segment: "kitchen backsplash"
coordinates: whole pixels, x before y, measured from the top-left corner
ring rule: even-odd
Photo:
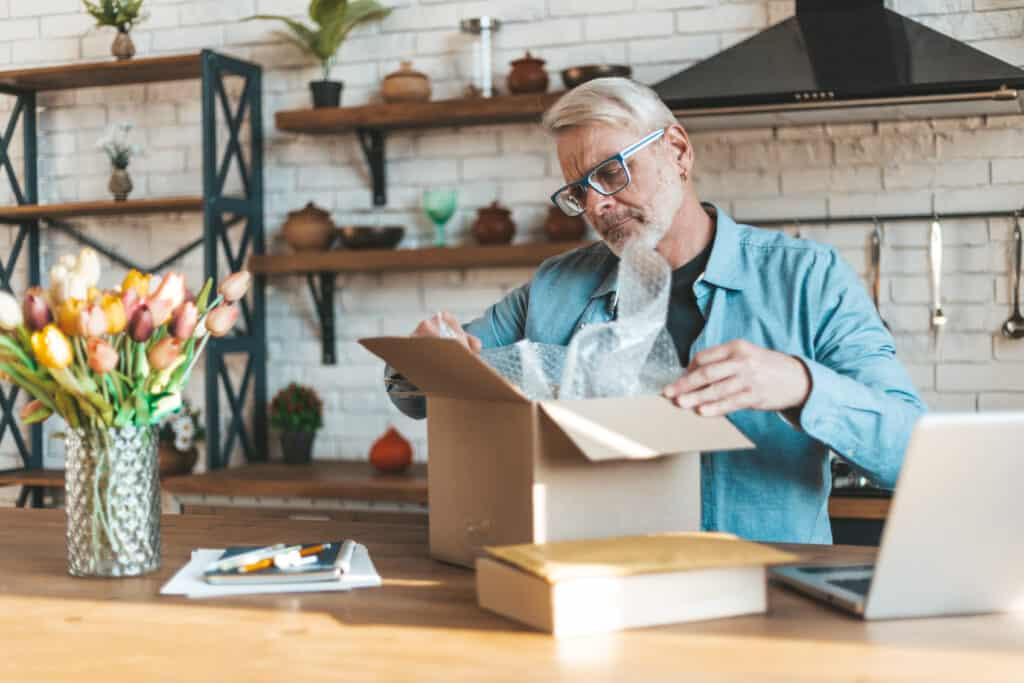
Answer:
[[[272,128],[274,111],[309,106],[308,82],[319,72],[264,23],[236,21],[255,12],[305,13],[306,0],[215,0],[196,2],[146,1],[151,16],[132,33],[140,56],[211,47],[264,65],[266,225],[270,250],[286,249],[277,237],[285,214],[312,201],[332,211],[335,221],[407,225],[406,247],[429,243],[432,228],[418,208],[420,191],[433,183],[459,186],[460,211],[450,226],[453,242],[465,241],[477,208],[497,199],[513,209],[518,242],[539,240],[549,193],[562,182],[552,145],[535,125],[513,125],[392,134],[387,138],[389,207],[373,210],[365,166],[355,136],[308,137],[281,133]],[[1024,116],[694,133],[699,194],[740,218],[795,219],[786,231],[831,244],[867,279],[871,223],[830,227],[796,221],[802,216],[1004,210],[1024,204]],[[387,21],[359,28],[344,47],[332,75],[345,81],[343,104],[361,104],[374,98],[381,78],[406,58],[434,79],[434,98],[459,95],[470,76],[471,44],[456,28],[462,17],[490,14],[506,21],[495,39],[496,86],[503,90],[507,63],[527,50],[547,60],[555,89],[562,67],[589,62],[630,63],[638,80],[650,83],[792,14],[794,2],[717,2],[713,0],[527,0],[482,2],[400,2]],[[325,429],[317,438],[316,458],[364,459],[370,444],[391,423],[414,442],[417,460],[426,458],[425,425],[396,414],[381,391],[381,365],[355,343],[361,335],[408,334],[417,321],[444,307],[467,320],[529,277],[530,269],[473,269],[454,271],[338,277],[338,365],[322,367],[314,308],[303,278],[273,278],[268,285],[269,391],[295,380],[314,385],[325,399]],[[939,352],[929,345],[928,223],[886,225],[882,255],[882,312],[896,335],[897,350],[932,409],[981,410],[1024,408],[1024,342],[1006,341],[997,331],[1009,313],[1012,222],[1003,220],[944,221],[944,295],[949,323]],[[39,186],[43,202],[105,197],[109,165],[95,144],[107,124],[129,118],[146,153],[131,163],[135,197],[199,193],[201,178],[198,83],[186,82],[41,94]],[[107,57],[111,34],[93,29],[78,0],[1,0],[0,5],[0,69]],[[1024,0],[904,0],[888,6],[1015,64],[1024,64]],[[90,234],[147,262],[158,259],[201,233],[198,215],[84,221]],[[60,254],[78,246],[56,233],[44,231],[44,270]],[[191,281],[201,276],[201,253],[195,252],[178,264]],[[0,468],[18,464],[11,439],[0,444]],[[0,227],[0,251],[8,253],[15,232]],[[56,440],[48,440],[47,465],[60,464]],[[192,381],[191,396],[202,404],[202,376]],[[105,282],[112,285],[124,270],[110,266]],[[5,186],[0,201],[14,203]]]

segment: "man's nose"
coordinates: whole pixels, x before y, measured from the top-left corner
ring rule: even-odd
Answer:
[[[586,196],[584,209],[587,214],[595,217],[600,216],[614,208],[615,202],[614,196],[606,196],[598,192],[591,187],[588,191]]]

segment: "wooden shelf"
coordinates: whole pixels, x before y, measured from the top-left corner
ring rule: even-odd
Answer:
[[[203,199],[199,196],[192,197],[174,197],[126,200],[122,201],[106,200],[47,204],[34,204],[15,206],[0,207],[0,220],[15,221],[48,218],[62,218],[83,216],[124,215],[166,212],[201,211],[203,207]]]
[[[830,518],[846,519],[883,520],[887,518],[890,505],[890,498],[843,496],[831,495],[829,502],[829,514]]]
[[[64,471],[53,469],[19,469],[0,473],[0,487],[14,485],[48,487],[64,487]]]
[[[252,464],[212,471],[201,474],[168,478],[161,481],[163,490],[174,495],[217,495],[224,496],[320,498],[427,504],[426,465],[412,465],[405,473],[387,475],[378,473],[366,462],[321,462],[304,465],[277,463]]]
[[[201,78],[202,52],[188,54],[157,57],[134,58],[122,61],[111,60],[6,71],[0,72],[0,85],[31,91],[47,91],[78,88],[120,85]]]
[[[476,246],[386,250],[339,250],[319,252],[301,252],[283,255],[254,255],[250,257],[248,266],[251,271],[268,275],[319,272],[365,272],[406,271],[479,267],[499,267],[536,266],[548,258],[591,243],[587,242],[553,242],[520,245]]]
[[[297,133],[324,134],[347,132],[359,129],[390,130],[396,129],[427,128],[539,121],[542,114],[562,93],[499,96],[490,98],[467,98],[416,103],[386,104],[375,104],[355,107],[319,108],[280,111],[275,114],[275,122],[278,129]]]

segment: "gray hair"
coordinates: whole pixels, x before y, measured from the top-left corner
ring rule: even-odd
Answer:
[[[638,127],[640,134],[677,124],[676,117],[652,89],[628,79],[615,77],[590,80],[576,87],[557,100],[545,114],[542,120],[543,127],[551,133],[556,134],[565,129],[586,124],[601,123],[618,126]]]

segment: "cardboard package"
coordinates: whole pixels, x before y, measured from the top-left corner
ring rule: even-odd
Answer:
[[[486,548],[487,556],[476,559],[478,605],[558,637],[765,612],[767,601],[765,565],[796,562],[797,556],[727,534],[711,533],[678,533]]]
[[[659,395],[575,400],[532,401],[485,362],[453,339],[398,337],[360,339],[361,344],[403,374],[428,395],[428,438],[429,544],[432,557],[471,568],[487,546],[633,535],[669,531],[700,530],[700,451],[750,449],[754,445],[725,418],[704,418],[680,409]]]

